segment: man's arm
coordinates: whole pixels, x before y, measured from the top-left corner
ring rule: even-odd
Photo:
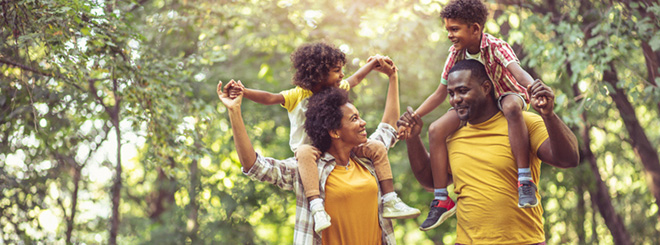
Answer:
[[[430,162],[430,156],[425,147],[420,136],[423,124],[421,117],[413,112],[412,108],[408,107],[407,111],[401,118],[398,123],[404,126],[407,126],[411,128],[410,133],[406,140],[408,155],[412,171],[415,177],[422,186],[428,190],[433,189],[433,180]]]
[[[548,133],[549,138],[541,144],[537,152],[538,157],[543,161],[553,166],[561,168],[568,168],[577,166],[579,162],[579,154],[577,138],[569,128],[554,112],[554,94],[552,90],[540,80],[537,79],[528,89],[532,98],[532,106],[539,112],[542,117]]]

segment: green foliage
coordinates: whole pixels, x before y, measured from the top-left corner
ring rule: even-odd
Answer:
[[[293,193],[245,178],[240,168],[224,106],[218,104],[215,88],[218,81],[241,80],[247,87],[274,92],[292,88],[289,54],[303,43],[324,40],[347,52],[346,74],[351,75],[373,54],[390,55],[399,68],[401,107],[418,107],[437,86],[450,43],[438,14],[446,1],[298,1],[191,1],[187,0],[113,1],[18,0],[0,2],[0,147],[0,243],[64,243],[71,219],[71,243],[104,243],[108,238],[111,202],[109,194],[117,156],[117,126],[112,123],[108,108],[118,107],[123,162],[120,243],[179,244],[183,243],[274,244],[291,243],[296,202]],[[557,92],[556,111],[571,127],[578,128],[585,124],[581,116],[585,111],[590,124],[591,145],[603,180],[608,184],[612,202],[635,244],[657,244],[660,231],[657,206],[646,182],[648,181],[610,94],[621,87],[632,104],[646,136],[657,147],[660,142],[658,114],[659,81],[647,81],[644,54],[639,48],[642,42],[659,51],[659,4],[556,1],[556,6],[546,6],[547,1],[530,1],[519,6],[491,2],[491,6],[503,13],[487,23],[486,30],[520,47],[522,66],[534,71]],[[595,189],[589,167],[584,164],[575,169],[561,170],[544,165],[540,185],[547,237],[550,244],[614,242],[589,193]],[[281,159],[293,156],[288,147],[288,118],[283,108],[244,101],[243,108],[247,128],[256,150],[261,154]],[[411,174],[403,141],[389,151],[396,190],[404,201],[426,212],[432,195],[422,189]],[[373,73],[350,92],[371,133],[383,114],[387,77]],[[396,241],[406,244],[454,243],[456,222],[453,218],[433,231],[422,232],[417,229],[425,217],[395,221]],[[619,74],[617,84],[603,83],[603,74],[613,63]],[[446,102],[423,119],[427,126],[447,110]],[[509,26],[508,34],[499,33]]]

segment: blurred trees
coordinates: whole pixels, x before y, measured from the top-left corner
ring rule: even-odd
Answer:
[[[417,107],[437,86],[449,45],[439,13],[446,1],[302,1],[298,0],[256,1],[135,0],[130,1],[0,0],[0,197],[0,241],[8,243],[53,242],[86,243],[291,243],[295,210],[293,194],[248,179],[241,174],[223,105],[218,105],[215,89],[218,80],[240,79],[247,87],[276,92],[292,87],[289,54],[302,43],[323,40],[334,44],[347,53],[346,73],[350,75],[375,53],[391,56],[400,69],[401,105]],[[561,170],[544,165],[540,186],[548,243],[614,243],[659,244],[660,230],[658,207],[660,174],[658,161],[660,96],[660,69],[659,4],[655,1],[487,1],[493,14],[485,30],[511,43],[527,71],[554,87],[557,95],[557,111],[580,138],[583,163],[575,169]],[[288,120],[284,109],[247,102],[243,104],[248,130],[258,152],[281,159],[292,156],[288,146]],[[389,151],[397,190],[406,202],[424,210],[433,196],[422,189],[410,173],[403,142]],[[372,131],[384,106],[387,78],[374,73],[352,91],[352,98]],[[428,233],[417,230],[424,216],[414,220],[397,220],[395,226],[396,238],[403,243],[454,243],[455,218]],[[448,109],[446,103],[424,118],[426,126]]]

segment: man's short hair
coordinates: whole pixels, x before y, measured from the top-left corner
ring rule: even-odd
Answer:
[[[463,21],[467,24],[478,23],[483,27],[484,26],[488,16],[488,10],[483,0],[452,0],[443,8],[440,14],[440,18],[445,18],[454,19],[458,20]]]
[[[486,72],[485,67],[482,63],[476,60],[470,59],[466,60],[463,60],[456,62],[452,68],[450,70],[448,74],[452,74],[451,73],[456,71],[467,70],[471,71],[471,76],[479,80],[481,85],[482,81],[490,80]]]

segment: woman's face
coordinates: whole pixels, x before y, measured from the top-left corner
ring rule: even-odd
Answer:
[[[347,103],[340,107],[343,114],[340,128],[335,131],[339,135],[339,139],[348,144],[357,146],[358,145],[367,142],[366,123],[364,120],[360,118],[359,113],[355,106],[350,103]]]

